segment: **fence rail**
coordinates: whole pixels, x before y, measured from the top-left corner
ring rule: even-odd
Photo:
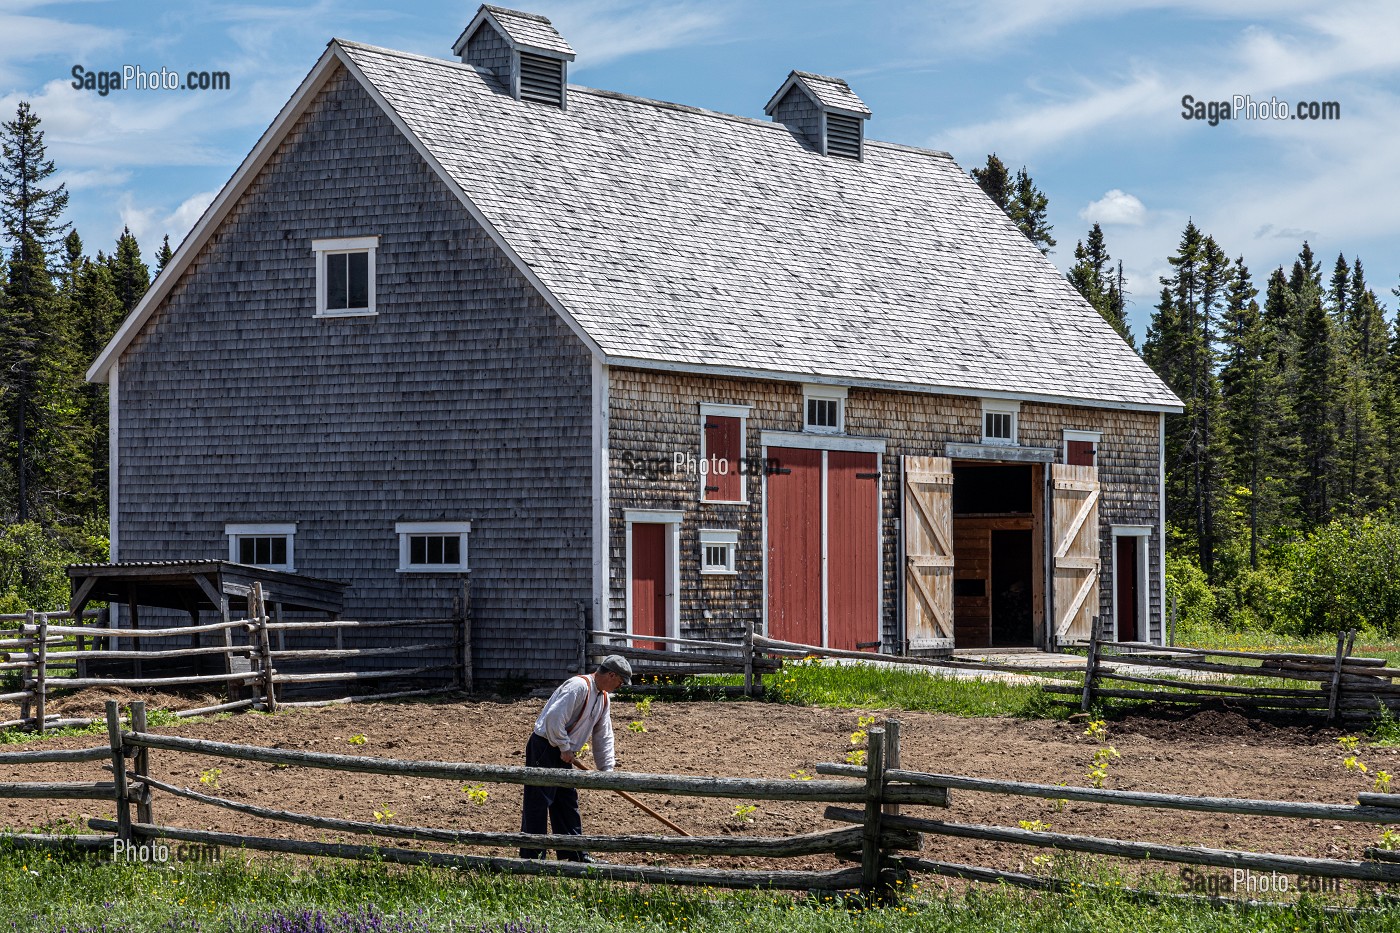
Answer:
[[[0,701],[19,704],[19,718],[0,722],[0,728],[26,728],[38,731],[100,723],[101,717],[61,718],[48,712],[49,699],[58,691],[102,687],[160,690],[169,688],[213,686],[223,688],[227,702],[174,713],[180,717],[252,707],[275,711],[280,703],[280,688],[293,685],[326,684],[356,685],[370,681],[412,680],[428,676],[447,682],[432,687],[292,702],[300,707],[433,694],[471,688],[470,592],[465,586],[453,618],[370,621],[345,620],[279,622],[270,615],[260,583],[254,583],[248,597],[248,617],[211,623],[152,628],[124,627],[112,624],[108,610],[88,610],[75,619],[71,612],[28,612],[0,616],[0,621],[20,624],[0,632],[0,671],[19,671],[22,689],[0,695]],[[343,632],[387,628],[422,630],[426,633],[412,643],[383,648],[343,648]],[[341,662],[351,659],[403,656],[432,652],[449,657],[448,663],[420,663],[411,667],[346,672]],[[142,661],[192,661],[196,666],[210,659],[222,659],[223,673],[142,673]],[[335,648],[284,648],[286,632],[329,632],[336,635]],[[90,676],[88,668],[96,662],[133,661],[134,676]],[[323,664],[324,670],[279,671],[277,664]],[[143,650],[151,639],[162,645],[185,637],[190,646]],[[221,635],[223,644],[200,644],[203,637]],[[130,639],[132,649],[114,647],[118,639]]]
[[[1388,885],[1400,882],[1400,860],[1394,852],[1368,848],[1363,859],[1322,858],[1117,839],[956,821],[900,812],[902,806],[952,807],[951,791],[1074,800],[1115,806],[1390,824],[1400,823],[1400,795],[1361,794],[1357,805],[1205,797],[1041,784],[919,772],[899,767],[899,722],[871,729],[865,766],[819,763],[815,770],[836,780],[771,779],[619,772],[589,772],[452,762],[387,759],[263,748],[149,733],[143,703],[131,704],[130,729],[124,729],[116,701],[108,701],[108,747],[0,753],[0,766],[106,760],[111,780],[0,784],[0,797],[112,800],[116,819],[90,818],[91,835],[5,834],[0,839],[31,848],[70,845],[92,848],[156,838],[304,855],[458,867],[515,874],[558,875],[635,882],[739,888],[862,890],[880,897],[893,896],[910,871],[1052,890],[1061,886],[1055,877],[1006,871],[925,857],[942,837],[1151,862],[1288,872]],[[375,823],[276,809],[177,786],[150,776],[151,756],[159,751],[335,771],[408,777],[765,801],[794,800],[830,804],[822,814],[837,827],[791,836],[578,835],[532,834]],[[826,855],[860,864],[831,870],[793,870],[761,867],[699,868],[688,865],[603,865],[403,848],[395,840],[468,847],[581,850],[661,856],[782,859]],[[250,835],[166,824],[156,820],[157,794],[277,823],[375,838],[367,844]],[[1129,889],[1126,893],[1155,899],[1192,896]]]

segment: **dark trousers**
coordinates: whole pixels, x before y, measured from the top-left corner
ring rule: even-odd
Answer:
[[[521,832],[533,834],[549,833],[548,825],[552,824],[554,835],[582,835],[577,789],[562,787],[538,787],[526,785],[523,789]],[[562,761],[559,750],[542,737],[533,733],[526,745],[525,759],[527,767],[571,769],[572,765]],[[582,861],[583,852],[559,850],[557,854],[560,860]],[[547,853],[543,850],[520,849],[520,857],[528,859],[543,859]]]

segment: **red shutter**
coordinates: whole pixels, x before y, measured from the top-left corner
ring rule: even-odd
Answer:
[[[1072,466],[1096,466],[1095,459],[1096,450],[1095,443],[1091,441],[1067,440],[1066,464]]]
[[[743,419],[736,417],[724,417],[709,415],[704,418],[704,452],[709,471],[704,477],[704,501],[733,502],[743,500],[742,477],[740,473]]]

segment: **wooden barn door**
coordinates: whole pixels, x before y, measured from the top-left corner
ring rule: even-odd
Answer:
[[[630,552],[631,578],[629,585],[632,633],[638,635],[654,635],[663,637],[667,636],[667,524],[635,522],[629,525],[631,532]],[[633,647],[664,650],[666,644],[655,642],[634,642]]]
[[[1054,643],[1059,646],[1086,644],[1090,641],[1099,610],[1099,590],[1100,565],[1098,503],[1100,489],[1095,467],[1089,466],[1052,464],[1053,619]]]
[[[879,461],[876,453],[831,450],[827,452],[827,646],[844,650],[871,650],[880,647],[880,540]]]
[[[953,602],[952,472],[949,458],[905,456],[903,460],[904,594],[905,630],[909,650],[949,650],[954,647]]]
[[[768,632],[774,638],[816,646],[822,646],[822,450],[769,447],[766,457],[777,467],[766,479],[767,541]]]

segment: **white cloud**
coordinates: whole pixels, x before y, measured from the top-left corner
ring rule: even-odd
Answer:
[[[1080,218],[1091,223],[1095,222],[1106,225],[1141,225],[1146,217],[1146,210],[1142,202],[1135,196],[1116,188],[1108,191],[1102,198],[1091,202],[1079,212]]]
[[[542,4],[554,25],[579,54],[577,65],[581,70],[592,64],[600,64],[630,55],[679,47],[711,40],[732,15],[731,3],[724,2],[640,2],[636,0],[585,0],[566,5]]]
[[[136,207],[133,196],[129,193],[121,198],[119,204],[120,224],[131,231],[146,252],[153,253],[164,235],[169,235],[173,246],[178,245],[217,195],[218,191],[206,191],[187,198],[168,214],[158,207]]]

